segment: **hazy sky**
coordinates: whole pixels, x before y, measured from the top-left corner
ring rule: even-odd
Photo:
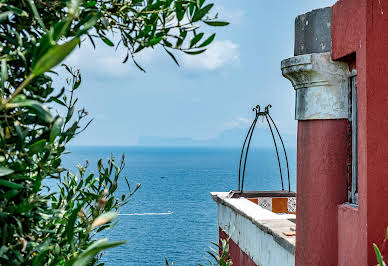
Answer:
[[[147,73],[140,72],[129,60],[127,64],[121,64],[125,54],[120,49],[116,52],[102,43],[93,51],[87,44],[77,51],[67,60],[67,64],[82,68],[83,80],[79,94],[80,107],[84,106],[95,120],[88,129],[71,144],[78,145],[136,145],[138,136],[176,137],[190,137],[196,139],[213,138],[225,130],[237,127],[246,127],[252,119],[251,107],[257,104],[272,104],[272,116],[277,122],[282,133],[296,133],[296,123],[294,119],[294,90],[289,81],[282,77],[280,67],[280,60],[293,56],[294,40],[294,20],[296,16],[314,9],[332,5],[336,0],[244,0],[240,1],[224,0],[215,1],[221,19],[231,22],[230,26],[222,28],[205,28],[209,32],[217,32],[216,40],[205,54],[198,56],[176,55],[182,67],[178,67],[162,50],[148,50],[138,56],[138,61],[146,68]]]

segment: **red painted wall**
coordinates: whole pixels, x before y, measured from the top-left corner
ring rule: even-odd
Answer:
[[[295,260],[297,265],[338,265],[337,212],[337,205],[346,201],[347,197],[346,192],[346,162],[347,154],[346,152],[348,120],[310,120],[310,121],[298,121],[297,182],[297,189],[298,193],[297,202],[297,229]]]
[[[359,152],[358,156],[359,198],[359,207],[354,209],[344,205],[339,207],[338,212],[339,240],[339,261],[344,265],[376,265],[376,260],[371,243],[381,243],[385,234],[385,229],[388,225],[388,0],[340,0],[332,7],[332,59],[346,61],[352,53],[356,58],[358,93],[358,113],[359,133],[358,140]],[[388,250],[384,249],[385,255],[388,259]]]
[[[229,241],[229,250],[232,262],[233,262],[233,266],[256,266],[256,265],[252,259],[245,253],[241,250],[237,244],[231,239]],[[219,227],[219,239],[227,239],[228,235]]]

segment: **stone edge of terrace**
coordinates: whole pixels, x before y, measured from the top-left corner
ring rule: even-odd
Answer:
[[[297,215],[291,214],[277,214],[263,208],[244,198],[230,198],[230,192],[210,192],[211,196],[215,202],[221,204],[230,208],[237,213],[241,215],[249,220],[265,233],[273,236],[275,242],[292,254],[295,254],[295,236],[287,236],[283,233],[296,230],[296,224],[287,219],[295,219]]]

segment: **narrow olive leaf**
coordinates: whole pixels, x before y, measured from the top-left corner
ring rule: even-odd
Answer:
[[[153,46],[159,43],[163,38],[164,37],[158,37],[153,39],[149,42],[148,42],[147,46]]]
[[[114,45],[115,44],[106,37],[102,35],[99,36],[102,38],[103,42],[109,46],[113,47]]]
[[[78,215],[78,214],[81,209],[83,205],[81,203],[78,207],[73,210],[67,222],[66,228],[65,231],[67,236],[67,240],[69,244],[72,244],[74,236],[74,231],[76,227],[76,222]]]
[[[1,179],[0,180],[0,186],[3,186],[8,187],[14,189],[19,189],[23,188],[23,185],[19,184],[9,181]]]
[[[229,22],[217,21],[202,21],[208,25],[213,26],[225,26],[229,25]]]
[[[126,63],[128,61],[129,57],[129,53],[127,51],[126,57],[124,59],[122,63]]]
[[[191,48],[201,40],[204,35],[204,33],[200,33],[196,35],[191,39],[190,45],[190,49]]]
[[[134,58],[133,57],[133,61],[138,68],[145,73],[146,71],[136,62]]]
[[[28,13],[25,11],[12,5],[7,5],[7,9],[8,9],[14,13],[16,15],[21,16],[28,17]]]
[[[215,38],[216,34],[215,33],[213,34],[203,42],[203,43],[198,46],[198,48],[201,48],[207,46],[212,43]]]
[[[108,213],[104,213],[97,217],[93,222],[91,228],[92,226],[92,229],[96,228],[96,227],[107,223],[113,220],[117,217],[117,213],[115,212],[106,212]]]
[[[207,14],[208,14],[211,9],[214,5],[215,4],[210,4],[205,6],[201,9],[197,9],[197,10],[194,14],[193,19],[192,17],[192,22],[195,22],[200,20]]]
[[[4,167],[0,167],[0,176],[5,176],[13,173],[14,171],[14,170]]]
[[[388,228],[387,226],[386,233],[386,238],[388,241]]]
[[[65,35],[71,23],[71,19],[69,18],[65,18],[55,24],[52,31],[52,38],[54,42],[58,42],[61,37]]]
[[[63,125],[63,119],[61,117],[57,117],[57,118],[53,124],[53,125],[50,132],[50,137],[49,139],[50,143],[54,142],[55,138],[61,133],[61,129]]]
[[[35,18],[38,22],[39,24],[46,33],[48,31],[43,21],[40,16],[36,6],[34,2],[34,0],[28,0],[28,2],[33,13]]]
[[[177,65],[178,66],[180,66],[179,63],[172,52],[171,52],[164,47],[165,50],[168,54],[174,61]]]
[[[50,48],[37,62],[32,70],[32,75],[36,76],[40,75],[48,71],[60,63],[73,51],[76,46],[80,41],[80,39],[81,38],[77,37],[61,45],[56,45]]]
[[[90,265],[90,261],[94,258],[96,254],[103,250],[121,245],[127,242],[124,241],[110,242],[105,238],[106,239],[101,239],[96,241],[90,246],[86,249],[86,251],[79,256],[71,265],[74,266],[85,266]]]
[[[97,22],[101,15],[100,12],[92,17],[85,23],[83,25],[82,29],[76,33],[76,36],[80,37],[80,36],[85,34],[91,28],[96,25]]]
[[[203,50],[191,51],[182,51],[185,53],[191,55],[195,55],[200,54],[206,51],[206,49],[201,49]]]
[[[375,251],[376,257],[379,264],[379,266],[385,266],[383,261],[381,253],[379,249],[375,243],[373,243],[373,247]]]
[[[29,145],[28,149],[29,147],[29,153],[31,154],[35,154],[40,152],[44,149],[46,144],[46,140],[44,139],[37,141],[30,145]]]
[[[1,79],[0,81],[2,90],[4,90],[4,85],[5,83],[8,79],[8,72],[6,60],[4,57],[1,61]]]

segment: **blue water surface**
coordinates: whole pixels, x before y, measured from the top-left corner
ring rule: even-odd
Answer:
[[[120,216],[119,223],[105,234],[111,240],[128,240],[127,244],[106,251],[103,257],[104,265],[165,265],[165,257],[177,265],[197,265],[201,263],[208,265],[205,256],[211,241],[217,241],[218,235],[216,204],[212,200],[209,193],[213,191],[229,191],[237,188],[238,165],[240,153],[240,149],[200,148],[151,148],[129,147],[70,147],[71,153],[65,156],[63,163],[67,167],[74,169],[78,163],[83,163],[88,159],[92,172],[99,158],[107,159],[112,155],[119,159],[125,153],[126,165],[122,176],[127,176],[134,188],[137,182],[142,184],[128,205],[124,206],[120,212],[124,214],[143,213],[162,213],[173,212],[168,215]],[[277,190],[281,188],[276,155],[273,149],[261,149],[257,148],[251,150],[248,158],[245,190]],[[296,161],[296,150],[288,150],[291,180],[291,188],[295,191]],[[122,177],[119,182],[118,195],[128,192],[125,181]]]

